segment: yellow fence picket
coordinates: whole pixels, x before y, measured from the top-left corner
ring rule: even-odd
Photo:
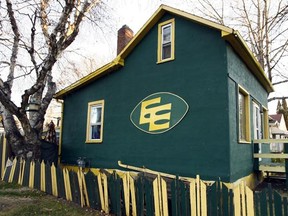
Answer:
[[[245,186],[244,181],[242,181],[240,185],[240,194],[241,194],[240,196],[241,200],[242,212],[242,216],[246,216],[246,195],[245,191],[247,190],[245,190],[246,184]]]
[[[233,202],[234,200],[234,212],[235,216],[241,216],[241,210],[240,195],[240,190],[239,185],[233,189],[234,197]]]
[[[25,161],[22,159],[20,159],[20,166],[19,173],[18,184],[21,185],[23,184],[23,177],[24,173]]]
[[[102,184],[101,174],[100,172],[97,176],[98,184],[99,193],[101,205],[101,209],[104,210],[105,206],[104,208],[105,205],[104,204],[104,194]]]
[[[108,189],[108,182],[107,177],[104,173],[102,177],[103,178],[104,194],[104,202],[105,200],[104,212],[108,214],[109,212],[109,204]]]
[[[52,163],[51,170],[51,174],[52,190],[52,194],[57,197],[58,195],[57,179],[56,172],[56,168],[54,164],[55,163]]]
[[[15,158],[12,163],[11,171],[9,177],[8,182],[10,182],[10,184],[13,180],[15,172],[16,165],[17,163],[17,159]]]
[[[132,209],[132,214],[133,216],[137,216],[136,198],[135,183],[133,178],[130,174],[129,176],[129,180],[130,186],[131,195]]]
[[[155,216],[162,216],[160,199],[159,195],[160,197],[159,193],[159,189],[158,176],[153,182],[153,188],[154,202],[155,212]]]
[[[167,184],[165,180],[163,179],[161,179],[161,190],[162,198],[163,212],[163,216],[168,216],[168,199],[167,188]]]
[[[254,195],[252,190],[247,186],[246,185],[246,189],[247,205],[247,216],[254,216]]]
[[[166,181],[162,178],[161,177],[159,173],[157,177],[153,182],[153,186],[154,202],[155,212],[155,216],[168,216],[168,198],[167,189],[167,185]]]
[[[201,195],[201,199],[198,201],[201,201],[201,216],[207,216],[207,194],[206,196],[207,192],[206,194],[207,190],[207,187],[205,183],[201,181],[200,180]]]
[[[196,189],[196,183],[195,179],[191,179],[190,182],[190,204],[191,216],[197,216],[197,212],[196,197],[196,192],[195,187]]]
[[[25,172],[25,167],[26,161],[22,159],[20,161],[20,170],[18,184],[23,185],[24,174]]]
[[[69,172],[67,168],[64,168],[63,171],[64,184],[65,190],[66,199],[69,201],[72,201],[72,197],[71,188],[70,181]]]
[[[83,185],[81,173],[83,172],[79,169],[78,168],[77,174],[79,187],[80,195],[80,203],[82,208],[85,204],[84,196],[83,191]]]
[[[123,185],[124,200],[125,210],[126,216],[130,216],[130,192],[129,187],[130,189],[129,180],[130,180],[129,175],[130,175],[129,172],[127,172],[123,175],[122,179]]]
[[[82,172],[81,174],[82,178],[83,190],[85,202],[88,207],[90,207],[89,197],[88,194],[86,182],[84,173]]]
[[[185,182],[189,182],[190,190],[190,208],[191,216],[208,216],[207,197],[207,182],[202,181],[198,174],[195,179],[189,178],[180,178],[181,181]],[[235,187],[230,186],[233,192],[233,207],[235,216],[254,216],[254,197],[253,192],[243,181]],[[159,172],[157,176],[152,182],[153,188],[154,204],[155,216],[168,216],[169,212],[168,205],[168,200],[167,179],[172,177],[168,176],[162,177]],[[125,207],[125,212],[126,216],[137,216],[135,176],[129,172],[124,172],[120,175],[123,183],[123,203]],[[97,176],[101,208],[106,214],[109,214],[109,204],[108,181],[107,172],[98,172]],[[81,206],[90,206],[86,182],[85,173],[79,168],[77,174],[79,184],[80,194],[80,200]],[[14,159],[9,176],[5,176],[6,181],[11,182],[15,179],[16,164],[20,162],[19,172],[19,176],[17,180],[18,184],[22,185],[24,179],[25,170],[27,161]],[[66,168],[62,168],[66,199],[72,201],[72,196],[70,178],[70,171]],[[58,196],[59,189],[57,185],[57,170],[54,164],[51,165],[51,171],[52,195]],[[40,188],[42,191],[46,191],[46,165],[43,160],[40,165]],[[30,188],[34,188],[35,174],[35,162],[29,162],[30,167],[28,184]]]
[[[44,161],[42,161],[41,164],[40,168],[41,172],[40,170],[41,176],[40,174],[41,178],[39,179],[41,179],[40,186],[41,191],[44,191],[45,193],[46,189],[46,172],[45,174],[46,167]]]
[[[98,182],[99,194],[101,203],[101,207],[104,212],[108,214],[109,212],[109,202],[108,191],[108,187],[107,176],[103,173],[99,173],[97,176]]]
[[[30,188],[34,188],[34,184],[35,172],[35,162],[33,161],[31,161],[30,165],[29,180],[29,186]]]

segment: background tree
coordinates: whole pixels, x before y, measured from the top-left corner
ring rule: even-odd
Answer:
[[[231,1],[223,0],[216,0],[212,1],[208,0],[199,0],[199,6],[194,11],[195,14],[201,12],[201,16],[204,16],[217,22],[238,29],[249,46],[275,88],[276,90],[278,86],[288,83],[288,77],[287,73],[288,65],[287,66],[288,58],[288,5],[287,1],[281,0],[235,0]],[[279,99],[282,100],[288,98],[288,95],[277,97],[270,95],[269,102]],[[288,123],[288,115],[284,118]],[[288,114],[288,109],[284,111]]]
[[[40,159],[40,153],[41,133],[43,128],[44,116],[48,106],[56,90],[56,86],[53,80],[52,68],[62,56],[64,52],[72,43],[79,33],[80,25],[84,19],[96,20],[101,10],[102,4],[99,0],[60,0],[56,1],[44,0],[37,1],[33,0],[21,1],[16,1],[6,0],[1,2],[0,49],[0,68],[1,72],[0,83],[0,109],[7,140],[10,145],[15,156],[26,158]],[[24,88],[19,105],[14,101],[12,92],[16,92],[19,87],[15,84],[20,80],[21,77],[21,89]],[[39,105],[39,110],[32,112],[25,112],[30,102]],[[23,131],[21,132],[17,126],[15,119],[19,120]],[[24,82],[22,78],[26,78]]]

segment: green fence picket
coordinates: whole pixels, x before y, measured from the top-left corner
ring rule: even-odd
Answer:
[[[58,197],[65,198],[66,200],[65,188],[64,183],[63,170],[64,169],[60,168],[60,166],[57,166],[56,171],[57,187],[58,193]]]
[[[98,181],[96,176],[90,171],[85,175],[85,178],[87,190],[90,206],[90,207],[94,209],[101,210],[101,203],[99,194]]]
[[[268,206],[267,195],[267,191],[266,189],[264,190],[260,193],[260,215],[268,215],[267,206]]]
[[[9,177],[11,172],[12,166],[8,166],[7,168],[6,166],[6,170],[4,174],[3,181],[8,182],[9,181]]]
[[[210,216],[216,216],[217,214],[217,203],[216,199],[217,201],[216,188],[216,182],[213,183],[213,184],[207,187],[207,192],[206,190],[207,198],[207,215]]]
[[[229,212],[229,190],[223,183],[222,185],[222,191],[221,195],[222,201],[222,207],[223,215],[232,215]]]
[[[283,215],[282,208],[282,199],[280,194],[275,191],[274,192],[274,215],[278,216],[279,214],[279,216]]]
[[[121,182],[122,182],[120,178],[115,171],[114,171],[112,175],[111,175],[107,173],[108,183],[108,189],[110,200],[110,207],[111,213],[117,215],[121,215],[121,193],[122,187]]]
[[[65,171],[67,177],[64,182],[63,169],[58,166],[55,171],[53,167],[53,181],[52,180],[51,165],[38,162],[25,161],[23,168],[21,161],[14,160],[13,165],[6,168],[4,173],[3,180],[7,182],[12,181],[18,183],[23,174],[22,186],[28,186],[33,187],[39,190],[43,190],[47,193],[52,194],[52,188],[54,195],[61,197],[66,198],[65,184],[71,187],[71,195],[67,192],[67,199],[79,204],[85,205],[89,202],[84,199],[89,200],[90,207],[98,210],[102,209],[100,195],[100,190],[98,182],[99,178],[90,171],[84,175],[85,180],[85,184],[82,185],[83,181],[81,172],[80,178],[74,171]],[[168,207],[169,215],[184,216],[192,214],[191,209],[191,204],[198,204],[194,208],[202,207],[202,197],[205,188],[202,181],[197,177],[197,181],[191,180],[180,180],[177,175],[175,179],[168,177],[161,177],[159,193],[164,195],[165,201],[163,206],[166,212],[166,191],[161,191],[165,188],[167,189],[168,199]],[[134,182],[134,186],[129,186],[129,197],[131,192],[135,190],[135,194],[136,202],[133,195],[133,203],[136,203],[136,211],[138,216],[154,216],[155,214],[153,185],[156,175],[144,173],[139,173],[138,176],[133,175],[133,178],[129,176]],[[225,215],[230,216],[234,215],[234,194],[235,190],[230,189],[223,183],[218,181],[210,185],[206,185],[207,207],[207,216],[220,216]],[[288,215],[288,204],[287,197],[283,197],[268,183],[268,188],[264,189],[260,192],[254,192],[254,216],[277,216]],[[125,215],[124,194],[124,188],[123,181],[115,170],[112,175],[104,169],[102,173],[102,180],[105,184],[105,194],[101,198],[104,199],[105,211],[115,215]],[[191,202],[190,197],[190,187],[200,187],[201,183],[203,188],[194,188],[195,196],[191,196],[195,201]],[[81,186],[86,185],[87,193],[79,184],[79,179],[81,179]],[[241,194],[241,200],[247,199],[246,194]],[[30,176],[30,169],[35,169]],[[198,213],[201,209],[193,209]],[[250,212],[242,212],[243,216]],[[108,188],[106,184],[106,177],[107,177]],[[58,183],[52,186],[52,182]],[[242,193],[246,190],[240,189]],[[204,211],[199,214],[206,214]],[[130,199],[130,204],[132,203],[132,199]],[[29,179],[34,176],[34,179]]]
[[[146,215],[149,216],[154,216],[154,203],[153,188],[153,184],[151,178],[149,178],[145,176],[143,176],[144,194],[145,194],[144,198],[144,202],[146,205],[145,204],[146,210]]]
[[[179,179],[177,175],[176,179],[171,182],[171,214],[172,216],[176,216],[180,214],[179,209],[179,197],[178,193],[179,189],[178,191],[179,185]]]
[[[36,161],[35,164],[34,180],[34,188],[38,190],[41,190],[41,178],[44,178],[41,175],[41,166],[39,161]]]
[[[77,173],[73,172],[74,171],[69,171],[69,176],[71,188],[72,197],[72,201],[79,204],[80,205],[81,205],[80,192],[79,184],[78,179]]]
[[[20,160],[17,160],[16,163],[13,177],[12,182],[17,183],[18,183],[19,176],[20,170]]]
[[[268,186],[268,201],[269,211],[269,215],[273,216],[271,215],[273,215],[273,196],[272,198],[273,194],[271,183],[269,183]]]
[[[142,216],[144,215],[144,191],[144,178],[143,173],[139,173],[137,179],[135,181],[135,187],[136,197],[136,201],[137,215]]]
[[[45,178],[46,188],[45,186],[46,190],[46,193],[51,194],[52,194],[52,185],[51,170],[51,165],[48,163],[46,163],[45,168],[45,174],[46,180]]]
[[[182,181],[179,182],[180,201],[180,205],[181,215],[186,216],[191,215],[190,212],[190,200],[189,185]]]
[[[30,172],[30,168],[31,162],[30,160],[26,160],[25,163],[24,170],[23,179],[23,183],[22,185],[27,187],[29,186]]]
[[[2,175],[4,172],[5,168],[5,166],[3,171],[2,169],[3,165],[6,165],[1,163],[4,161],[2,161],[3,157],[4,143],[4,133],[0,133],[0,174]]]
[[[288,214],[288,204],[287,197],[284,197],[283,200],[283,211],[285,216],[287,216]]]
[[[255,216],[261,216],[260,213],[260,208],[259,210],[260,202],[260,196],[258,191],[254,193],[254,210]]]
[[[234,199],[233,194],[233,190],[229,189],[229,207],[230,205],[229,209],[230,213],[231,216],[235,214],[234,211],[234,204],[233,197]]]

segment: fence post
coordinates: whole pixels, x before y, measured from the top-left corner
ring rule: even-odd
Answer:
[[[259,171],[259,158],[254,158],[254,154],[257,153],[259,153],[259,143],[254,143],[254,141],[252,141],[252,144],[253,152],[252,156],[254,160],[254,169],[255,171]]]
[[[288,190],[288,160],[286,157],[285,162],[285,167],[286,181],[286,187]],[[287,154],[288,152],[288,143],[284,143],[284,154]]]

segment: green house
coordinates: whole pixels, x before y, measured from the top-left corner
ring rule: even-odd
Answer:
[[[113,61],[57,93],[56,98],[64,101],[60,160],[62,164],[77,166],[78,157],[86,157],[86,166],[101,168],[120,169],[118,161],[131,166],[144,167],[161,172],[191,177],[199,174],[202,179],[211,180],[220,179],[227,182],[232,182],[253,175],[253,139],[268,137],[268,123],[267,96],[273,89],[263,70],[237,31],[227,27],[176,9],[162,5],[124,48]],[[125,44],[132,32],[127,26],[123,26],[124,30],[119,31],[118,39]]]

